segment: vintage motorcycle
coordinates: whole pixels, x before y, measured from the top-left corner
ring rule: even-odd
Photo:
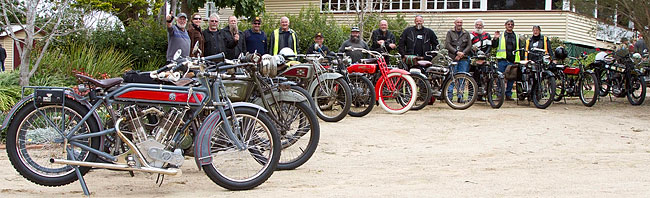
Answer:
[[[466,109],[473,105],[477,98],[477,84],[473,77],[468,72],[457,72],[453,69],[457,62],[455,62],[448,56],[437,51],[430,51],[425,53],[425,55],[433,59],[437,59],[443,63],[442,65],[434,64],[430,61],[422,60],[417,61],[414,67],[424,72],[430,84],[431,90],[431,96],[439,100],[444,100],[452,109],[462,110]]]
[[[559,101],[564,97],[566,102],[566,97],[573,96],[578,96],[584,106],[591,107],[596,103],[598,99],[600,88],[598,77],[593,70],[587,70],[582,62],[588,57],[585,53],[580,58],[568,57],[577,67],[567,67],[566,65],[562,64],[551,63],[550,71],[553,72],[556,77],[556,89],[554,101]],[[559,55],[556,52],[556,57]]]
[[[333,53],[335,54],[326,57],[329,63],[326,67],[333,71],[343,75],[351,90],[352,94],[352,102],[348,115],[355,117],[362,117],[370,113],[375,105],[375,88],[371,80],[361,73],[350,73],[347,69],[351,64],[351,58],[344,53]]]
[[[318,118],[311,108],[310,104],[307,98],[298,92],[293,91],[292,87],[296,83],[280,78],[273,79],[277,74],[277,65],[285,62],[281,56],[277,56],[263,55],[262,60],[263,64],[249,65],[241,68],[246,72],[238,73],[224,74],[223,81],[230,99],[235,102],[248,101],[263,107],[268,111],[268,115],[273,121],[280,135],[280,140],[282,148],[281,158],[278,164],[278,169],[283,170],[295,169],[308,161],[315,151],[320,137],[320,127],[318,122]]]
[[[363,74],[368,75],[370,80],[375,82],[375,99],[384,110],[390,113],[397,114],[401,114],[411,109],[417,98],[417,88],[415,83],[409,72],[401,69],[393,68],[389,68],[384,57],[381,53],[360,48],[346,47],[345,51],[360,51],[373,57],[373,61],[366,61],[366,63],[359,63],[350,65],[347,69],[348,73],[356,75],[357,74]]]
[[[635,56],[630,54],[625,49],[612,53],[600,52],[593,63],[588,66],[595,69],[595,72],[600,80],[600,88],[599,92],[600,96],[605,96],[612,93],[615,97],[623,97],[627,96],[629,103],[633,105],[640,105],[644,102],[646,95],[646,86],[645,78],[640,70],[635,67],[642,62],[640,54]]]
[[[521,61],[517,64],[509,66],[517,68],[516,73],[513,78],[508,80],[516,80],[517,103],[518,102],[525,99],[532,100],[535,106],[540,109],[545,109],[551,105],[556,92],[556,83],[554,74],[548,70],[551,62],[550,56],[546,55],[543,49],[534,48],[529,51],[523,48],[511,52],[514,54],[519,51],[524,51],[536,57],[540,57],[536,60],[527,60]]]
[[[477,93],[479,97],[483,97],[492,108],[499,108],[503,105],[505,98],[505,82],[504,75],[498,71],[498,67],[496,61],[492,61],[488,60],[488,56],[482,51],[478,50],[476,53],[476,56],[471,57],[471,61],[470,66],[474,67],[474,71],[473,75],[476,80],[477,78],[478,89]]]
[[[352,97],[350,88],[344,79],[343,75],[330,71],[320,63],[325,58],[319,54],[295,55],[292,50],[285,48],[279,52],[285,58],[303,58],[310,63],[302,63],[296,62],[278,74],[291,80],[297,82],[299,86],[305,88],[313,99],[314,103],[312,106],[318,117],[327,122],[336,122],[342,120],[348,113],[350,109]]]
[[[180,68],[198,69],[196,76],[199,82],[182,86],[155,84],[130,83],[122,84],[123,78],[98,80],[82,75],[76,75],[83,82],[79,86],[79,91],[88,94],[84,97],[75,93],[72,88],[26,86],[22,89],[33,89],[35,93],[21,99],[10,111],[1,128],[7,129],[7,152],[12,165],[23,177],[37,184],[47,186],[61,186],[79,180],[85,195],[89,194],[83,177],[91,167],[108,169],[157,173],[164,179],[164,175],[180,175],[185,155],[193,156],[197,165],[214,183],[231,190],[242,190],[254,188],[268,179],[275,169],[280,158],[281,143],[275,126],[266,109],[252,103],[230,102],[218,71],[257,64],[252,56],[240,64],[227,65],[223,53],[203,58],[182,58],[149,74],[152,79],[178,80]],[[209,64],[213,61],[222,63]]]

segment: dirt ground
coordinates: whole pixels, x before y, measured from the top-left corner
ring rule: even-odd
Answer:
[[[500,109],[491,109],[487,104],[478,102],[466,111],[454,110],[439,102],[420,111],[410,111],[403,115],[390,115],[377,106],[370,115],[360,118],[348,117],[337,123],[321,123],[321,138],[317,151],[307,163],[296,170],[275,172],[269,180],[255,189],[246,191],[228,191],[215,184],[188,159],[182,168],[183,176],[168,177],[160,188],[155,183],[156,176],[137,172],[133,178],[126,172],[114,172],[106,170],[93,170],[85,177],[93,196],[100,197],[348,197],[551,197],[650,197],[650,105],[648,101],[643,106],[631,106],[625,98],[618,98],[611,102],[605,97],[592,108],[585,107],[576,99],[554,104],[546,110],[535,109],[533,105],[519,105],[509,101]],[[38,186],[21,177],[13,168],[7,158],[6,151],[2,150],[0,156],[0,197],[40,197],[47,195],[58,197],[79,197],[83,195],[78,182],[55,188]]]

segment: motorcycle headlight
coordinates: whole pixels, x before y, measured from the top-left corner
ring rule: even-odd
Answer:
[[[283,65],[285,62],[284,58],[280,55],[273,56],[271,55],[266,54],[262,56],[261,66],[259,72],[260,70],[261,75],[268,77],[275,77],[277,74],[277,69],[278,65]]]
[[[549,64],[551,63],[550,56],[547,55],[543,57],[543,59],[544,63],[548,65]]]

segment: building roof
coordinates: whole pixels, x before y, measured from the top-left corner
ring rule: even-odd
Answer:
[[[10,35],[9,31],[10,31],[15,34],[16,33],[24,30],[23,26],[14,24],[15,25],[11,25],[3,27],[3,30],[5,31],[0,32],[0,38],[3,38]],[[37,31],[41,29],[37,27],[33,28]],[[44,34],[45,32],[44,33],[43,31],[38,34]]]

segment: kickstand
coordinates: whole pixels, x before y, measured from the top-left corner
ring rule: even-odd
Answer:
[[[612,94],[608,94],[610,99],[610,103],[611,102],[613,101],[611,95]]]
[[[81,185],[83,191],[85,196],[90,196],[90,194],[85,181],[79,169],[79,166],[73,166],[75,170],[75,172]],[[78,161],[77,160],[73,153],[75,151],[68,147],[67,149],[66,149],[68,153],[68,157],[72,160]]]
[[[164,180],[164,176],[166,175],[162,174],[159,173],[157,177],[156,183],[160,185],[159,186],[160,188]],[[160,183],[158,183],[159,181],[160,179]]]

